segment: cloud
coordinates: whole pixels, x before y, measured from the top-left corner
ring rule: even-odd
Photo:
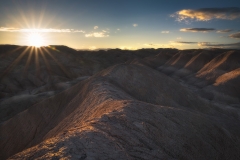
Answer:
[[[36,32],[40,33],[44,32],[57,33],[75,33],[79,32],[84,33],[86,32],[82,30],[68,29],[58,29],[50,28],[34,29],[27,29],[8,27],[0,27],[0,32]]]
[[[9,27],[10,28],[4,27],[0,27],[0,31],[3,32],[21,32],[21,29],[17,28],[13,28]]]
[[[171,48],[180,47],[185,45],[198,44],[198,42],[193,42],[179,41],[169,41],[169,43],[167,44],[162,44],[152,43],[148,43],[144,44],[145,46],[153,48]]]
[[[169,44],[173,46],[181,46],[179,47],[189,45],[198,44],[198,42],[186,41],[169,41]]]
[[[119,48],[123,50],[137,50],[138,48],[130,46],[120,46],[117,48]]]
[[[91,46],[87,49],[92,50],[96,50],[98,48],[95,46]]]
[[[170,33],[170,31],[163,31],[160,33],[166,34]]]
[[[152,47],[161,46],[163,44],[155,44],[151,43],[148,43],[144,44],[145,46]]]
[[[202,42],[198,43],[198,46],[207,47],[211,47],[215,48],[213,47],[218,48],[233,48],[238,49],[236,48],[240,49],[240,42],[234,43],[229,43],[223,44],[217,43],[205,42]]]
[[[213,28],[183,28],[181,29],[180,30],[180,31],[185,32],[207,32],[217,30]]]
[[[175,41],[175,43],[190,44],[197,44],[199,42],[192,42],[180,41]]]
[[[71,32],[78,33],[85,33],[85,31],[79,30],[75,30]]]
[[[137,24],[133,24],[133,27],[137,27],[139,25]]]
[[[175,47],[171,44],[165,44],[151,43],[147,43],[145,44],[144,45],[144,46],[154,48],[173,48]]]
[[[95,37],[100,38],[105,37],[109,37],[108,33],[107,35],[108,32],[103,32],[105,31],[101,32],[95,32],[87,34],[85,34],[85,37]]]
[[[99,27],[98,26],[94,26],[94,29],[98,29]]]
[[[235,33],[228,36],[231,38],[234,38],[239,39],[240,37],[240,32]]]
[[[117,30],[120,31],[119,27]]]
[[[227,7],[225,8],[203,8],[194,10],[192,9],[184,9],[179,11],[174,14],[171,15],[171,17],[176,17],[177,22],[178,21],[182,21],[184,20],[186,21],[191,20],[204,21],[208,21],[214,19],[224,19],[231,20],[235,19],[240,18],[240,8],[236,7]]]
[[[196,44],[201,47],[210,48],[233,48],[235,49],[240,48],[240,42],[236,43],[225,43],[225,44],[210,42],[200,42],[184,41],[171,41],[169,42],[173,45],[177,45],[177,44],[181,45]]]
[[[217,33],[227,33],[232,31],[234,31],[230,29],[226,29],[224,30],[218,30]]]

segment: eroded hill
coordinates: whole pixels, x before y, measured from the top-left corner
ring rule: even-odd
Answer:
[[[17,46],[1,46],[1,98],[0,107],[1,111],[0,138],[0,159],[50,159],[54,158],[79,159],[201,159],[240,159],[240,146],[239,95],[240,85],[239,81],[240,57],[240,50],[203,50],[149,49],[144,49],[136,51],[128,51],[116,49],[105,51],[76,51],[64,46],[56,46],[46,47],[37,53],[29,50],[16,61],[26,48]]]

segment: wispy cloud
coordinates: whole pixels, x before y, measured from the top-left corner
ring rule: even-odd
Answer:
[[[170,33],[170,31],[163,31],[160,33],[166,34]]]
[[[171,46],[175,46],[182,47],[182,46],[191,45],[198,44],[198,42],[188,41],[169,41],[169,43]]]
[[[232,29],[226,29],[222,30],[218,30],[217,33],[227,33],[233,31]]]
[[[137,24],[133,24],[133,27],[137,27],[139,25]]]
[[[222,44],[218,43],[205,42],[202,42],[198,43],[198,46],[205,47],[209,47],[224,48],[231,48],[240,49],[240,42],[234,43],[226,43]]]
[[[3,32],[37,32],[39,33],[43,32],[62,33],[74,33],[79,32],[84,33],[86,32],[82,30],[70,29],[58,29],[50,28],[34,29],[27,29],[21,28],[5,27],[0,27],[0,31]]]
[[[186,41],[174,41],[175,43],[188,44],[198,44],[198,42],[194,42]]]
[[[145,43],[144,46],[154,48],[174,48],[174,47],[171,43],[169,44],[165,44],[151,43]]]
[[[198,44],[198,42],[192,42],[188,41],[190,42],[184,41],[169,41],[169,43],[167,44],[150,43],[147,43],[143,45],[145,46],[153,48],[170,48],[181,47],[187,45]]]
[[[155,44],[151,43],[147,43],[145,44],[144,45],[144,46],[151,47],[158,47],[163,45],[161,44]]]
[[[211,28],[184,28],[180,29],[180,31],[185,32],[205,32],[214,31],[217,29]]]
[[[194,10],[192,9],[184,9],[177,12],[171,15],[171,17],[176,17],[176,20],[179,21],[197,20],[198,21],[208,21],[214,19],[224,19],[231,20],[235,19],[240,18],[240,8],[236,7],[227,7],[225,8],[203,8]]]
[[[231,38],[233,38],[240,39],[240,32],[236,32],[238,33],[234,33],[228,36]]]
[[[117,30],[120,31],[119,27]]]
[[[95,37],[100,38],[105,37],[109,37],[108,32],[104,31],[100,32],[95,32],[87,34],[85,34],[85,37]]]
[[[200,42],[184,41],[174,41],[172,42],[173,41],[169,42],[173,45],[178,45],[176,44],[182,45],[180,44],[185,45],[189,45],[196,44],[200,47],[211,48],[231,48],[235,49],[240,48],[240,42],[236,43],[222,43],[206,42]]]
[[[91,46],[87,49],[92,50],[94,50],[98,48],[95,46]]]
[[[94,26],[94,29],[98,29],[99,27],[98,26]]]
[[[122,49],[123,50],[134,50],[138,49],[138,48],[130,46],[119,46],[118,48]]]

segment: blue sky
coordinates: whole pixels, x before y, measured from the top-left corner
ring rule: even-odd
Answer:
[[[124,48],[128,49],[149,48],[168,48],[172,47],[181,49],[196,48],[222,47],[227,48],[239,48],[240,44],[240,0],[230,0],[226,1],[216,0],[209,1],[203,0],[199,1],[177,0],[159,1],[161,0],[43,0],[39,1],[33,0],[0,0],[0,44],[7,44],[30,45],[29,38],[32,32],[36,32],[41,36],[41,45],[66,45],[73,48],[79,49],[112,48]]]

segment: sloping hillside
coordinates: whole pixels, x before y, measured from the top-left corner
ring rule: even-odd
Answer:
[[[32,81],[25,77],[16,84],[14,78],[21,77],[21,68],[25,65],[27,57],[16,63],[7,73],[6,69],[16,60],[8,54],[10,49],[1,54],[3,58],[1,85],[5,88],[1,90],[3,94],[0,104],[1,113],[0,134],[0,159],[51,159],[55,158],[78,159],[199,159],[240,159],[240,134],[239,71],[239,50],[192,50],[180,51],[173,49],[126,51],[122,50],[96,51],[77,51],[61,46],[51,48],[44,48],[55,57],[56,61],[51,56],[45,59],[52,65],[56,62],[56,67],[50,67],[52,71],[46,76],[50,77],[61,76],[56,81],[50,78],[50,80],[40,83],[30,86],[23,80]],[[35,74],[37,70],[30,66],[27,75]],[[45,64],[40,62],[38,66],[43,67],[39,74],[48,69]],[[10,85],[14,85],[12,90],[6,90]],[[22,52],[13,52],[18,56]],[[64,70],[72,74],[65,74]],[[39,77],[33,76],[35,81]],[[34,66],[33,61],[30,65]]]

